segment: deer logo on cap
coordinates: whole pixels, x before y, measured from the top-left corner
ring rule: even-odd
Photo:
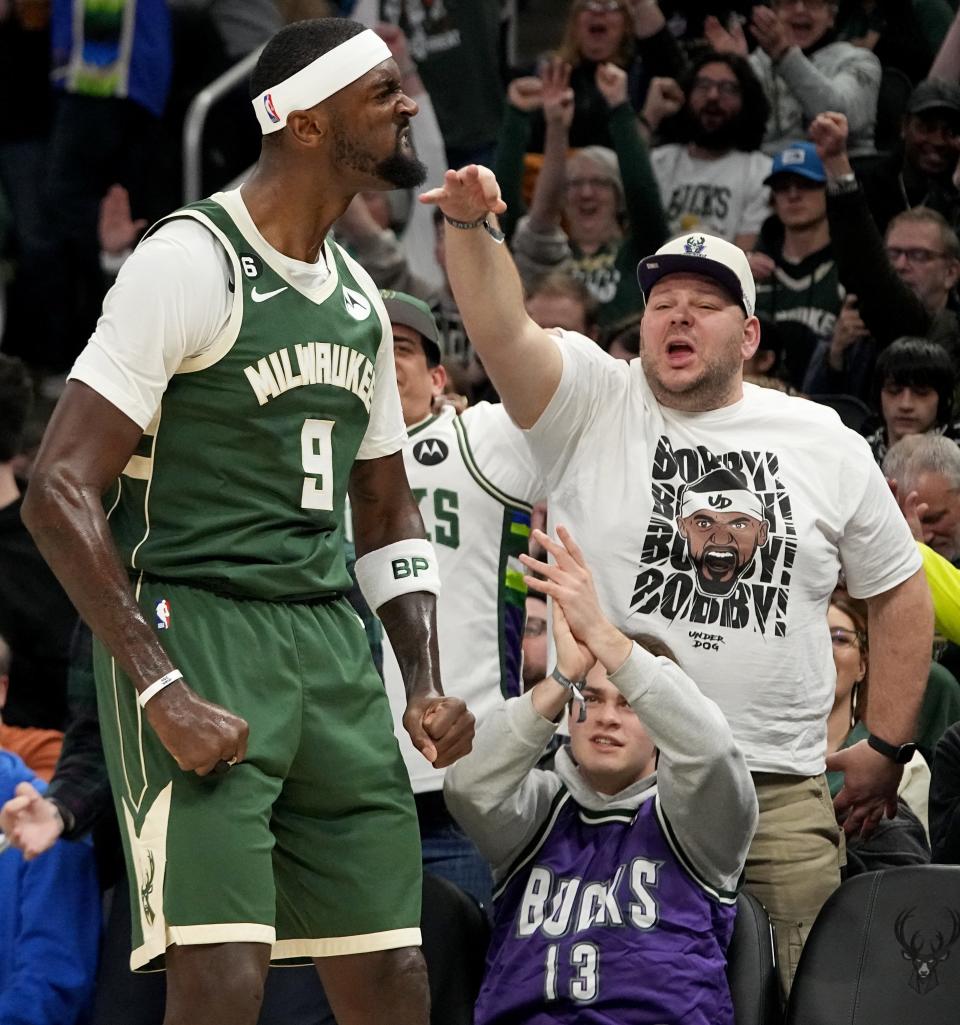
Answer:
[[[703,255],[705,249],[706,241],[704,235],[691,235],[686,240],[684,244],[684,252],[689,255],[698,256]]]

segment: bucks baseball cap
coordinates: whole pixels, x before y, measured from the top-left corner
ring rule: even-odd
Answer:
[[[907,114],[917,114],[932,110],[941,110],[953,113],[956,116],[960,115],[960,85],[939,79],[926,79],[918,84],[911,93],[907,103],[906,110]]]
[[[406,293],[390,290],[380,290],[391,323],[400,324],[411,328],[420,334],[429,365],[434,366],[441,362],[441,355],[439,331],[434,317],[428,305],[420,299]]]
[[[690,234],[677,237],[664,245],[653,254],[640,261],[637,270],[638,280],[646,302],[652,288],[664,276],[676,273],[686,273],[710,277],[728,291],[749,317],[754,315],[756,296],[755,283],[745,254],[737,245],[717,237],[703,234]]]
[[[826,182],[826,172],[814,144],[810,142],[798,141],[790,144],[774,156],[770,172],[763,182],[767,186],[777,175],[787,173],[796,175],[821,183]]]

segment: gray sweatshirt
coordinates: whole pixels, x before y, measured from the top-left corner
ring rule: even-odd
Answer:
[[[535,712],[530,692],[507,702],[484,722],[477,734],[472,752],[448,768],[443,791],[450,811],[492,866],[498,884],[517,856],[545,822],[554,796],[564,784],[578,805],[590,811],[638,806],[659,795],[661,808],[692,867],[706,883],[728,892],[736,889],[757,823],[758,811],[755,790],[744,759],[719,708],[669,658],[655,657],[634,643],[631,656],[610,678],[637,714],[660,751],[657,772],[608,797],[587,785],[566,747],[557,753],[555,772],[534,768],[558,726]]]
[[[853,156],[875,153],[874,132],[881,73],[880,63],[872,51],[840,41],[826,45],[807,56],[795,45],[774,65],[763,49],[757,48],[748,59],[762,84],[771,108],[762,149],[773,155],[792,141],[806,139],[808,125],[820,112],[833,111],[845,114],[849,123],[848,151]]]

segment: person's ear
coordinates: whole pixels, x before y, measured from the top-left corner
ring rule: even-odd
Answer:
[[[447,372],[442,364],[429,369],[432,383],[432,394],[435,396],[441,395],[445,390],[448,378]]]

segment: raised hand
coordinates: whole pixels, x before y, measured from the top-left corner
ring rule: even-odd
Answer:
[[[100,202],[98,229],[100,247],[104,252],[115,255],[122,254],[133,247],[147,224],[145,219],[132,219],[128,192],[122,185],[113,184]]]
[[[774,272],[776,266],[775,262],[769,255],[758,252],[751,252],[746,254],[749,265],[755,281],[764,281],[771,277]]]
[[[626,103],[628,98],[628,77],[626,71],[612,62],[607,62],[597,66],[595,77],[596,84],[608,106],[612,109]]]
[[[850,170],[850,166],[847,151],[847,142],[849,131],[847,118],[844,114],[836,112],[824,112],[817,115],[809,125],[808,132],[810,139],[814,143],[828,173],[834,175],[846,173]]]
[[[543,106],[543,82],[538,76],[523,76],[513,79],[509,84],[507,90],[507,98],[510,105],[519,110],[529,114]]]
[[[643,116],[654,131],[660,125],[662,121],[674,115],[681,110],[686,101],[685,94],[679,84],[673,79],[665,77],[655,77],[651,80],[643,108]]]
[[[843,368],[844,352],[861,339],[869,335],[869,331],[859,314],[857,306],[857,296],[851,293],[846,296],[835,326],[828,353],[828,357],[833,367],[838,370]]]
[[[571,66],[556,57],[544,63],[540,73],[542,84],[542,101],[544,116],[546,122],[568,130],[572,122],[574,114],[574,93],[569,84]]]
[[[6,802],[0,810],[0,829],[14,846],[22,852],[25,860],[31,860],[52,847],[63,831],[63,822],[55,806],[34,788],[30,783],[22,782],[16,786],[15,796]]]
[[[219,768],[221,763],[232,765],[243,760],[246,753],[249,729],[246,721],[218,705],[201,698],[181,680],[163,689],[146,704],[145,715],[164,746],[182,770],[195,772],[202,777]]]
[[[436,768],[442,768],[450,765],[471,750],[475,731],[475,718],[461,699],[432,693],[412,695],[408,702],[403,718],[403,724],[415,748]]]
[[[718,53],[728,53],[746,57],[748,53],[748,46],[740,21],[732,21],[730,29],[726,29],[715,16],[711,15],[704,19],[704,34],[711,48]]]
[[[793,43],[793,36],[789,27],[776,11],[766,6],[757,6],[752,9],[751,31],[760,46],[774,62],[783,57]]]
[[[449,170],[445,173],[443,185],[420,195],[419,202],[438,206],[444,214],[456,220],[473,221],[489,213],[500,214],[507,208],[501,197],[500,189],[495,176],[491,170],[481,165],[471,164],[457,171]]]

